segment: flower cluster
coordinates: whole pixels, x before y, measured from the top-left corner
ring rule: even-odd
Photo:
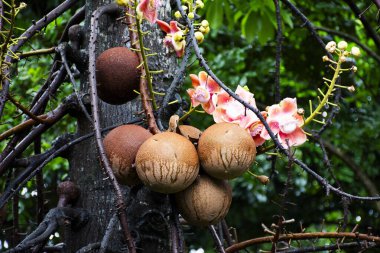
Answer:
[[[257,146],[262,145],[265,141],[270,139],[269,133],[255,113],[248,109],[222,89],[218,85],[206,72],[202,71],[197,75],[191,74],[190,77],[192,82],[193,88],[187,90],[193,107],[201,105],[205,112],[213,116],[215,123],[225,122],[234,123],[247,130],[251,135]],[[285,146],[298,146],[302,144],[306,141],[306,135],[302,129],[304,123],[303,116],[299,112],[295,98],[285,98],[280,103],[268,107],[266,111],[260,112],[268,124],[273,133],[276,134],[281,144]],[[238,86],[235,92],[236,95],[253,107],[257,108],[253,94],[245,87]]]

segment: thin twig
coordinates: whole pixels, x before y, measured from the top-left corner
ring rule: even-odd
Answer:
[[[380,50],[380,38],[377,33],[372,27],[371,25],[362,13],[360,9],[359,9],[354,1],[350,0],[344,0],[354,13],[355,14],[357,18],[359,18],[364,27],[367,34],[370,38],[372,38],[378,50]]]
[[[23,33],[19,38],[16,44],[12,46],[9,50],[12,52],[16,52],[34,35],[43,28],[47,26],[51,22],[61,15],[63,13],[74,5],[78,0],[66,0],[46,15],[41,19],[36,22]],[[2,88],[0,95],[0,118],[1,118],[6,101],[7,96],[9,91],[9,87],[10,83],[6,78],[3,83]],[[17,59],[10,56],[13,54],[8,54],[4,62],[14,63]],[[7,67],[4,71],[3,75],[7,76],[10,71],[10,67]]]
[[[114,231],[118,221],[118,218],[116,214],[112,216],[107,227],[100,246],[98,253],[106,253],[109,241],[110,241],[111,236]]]
[[[52,160],[72,146],[77,144],[94,136],[94,133],[89,133],[89,134],[79,137],[66,143],[59,143],[62,145],[58,147],[54,147],[43,154],[42,155],[38,155],[37,159],[30,159],[34,161],[32,161],[27,168],[23,170],[23,171],[18,177],[8,184],[3,193],[0,197],[0,209],[4,206],[13,195],[13,194],[19,190],[32,178],[47,164]],[[123,124],[134,124],[143,121],[139,118],[134,120],[124,123]],[[118,124],[102,129],[102,132],[108,131],[122,124],[120,124]]]
[[[380,237],[366,234],[355,233],[345,232],[312,232],[310,233],[302,233],[284,234],[280,235],[278,241],[290,241],[315,239],[324,238],[341,238],[345,237],[351,239],[367,241],[376,243],[378,246],[380,243]],[[236,252],[236,250],[241,250],[253,245],[261,244],[266,243],[270,243],[274,240],[274,236],[266,236],[252,239],[238,243],[237,243],[226,249],[226,253]]]
[[[332,55],[326,50],[325,49],[325,44],[317,33],[312,24],[304,14],[294,5],[289,1],[287,0],[281,0],[294,14],[298,16],[309,31],[311,33],[312,37],[316,39],[316,40],[325,51],[329,58],[332,59],[333,59]]]
[[[226,252],[220,239],[213,225],[209,225],[208,227],[213,239],[218,252],[220,253],[224,253]]]
[[[19,109],[25,114],[38,123],[43,124],[47,122],[42,118],[39,117],[35,115],[31,112],[15,99],[9,94],[8,95],[8,100],[11,102]]]

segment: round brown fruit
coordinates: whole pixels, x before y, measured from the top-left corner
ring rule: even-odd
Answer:
[[[171,132],[162,132],[151,137],[141,145],[136,157],[136,168],[138,176],[145,185],[154,191],[162,193],[173,193],[181,191],[190,185],[195,179],[199,171],[199,159],[195,148],[191,142],[181,135]]]
[[[250,168],[254,161],[256,156],[256,145],[249,133],[239,126],[231,123],[218,123],[211,126],[204,131],[199,140],[198,147],[198,153],[201,165],[205,172],[216,178],[223,179],[232,179],[241,175]]]
[[[113,171],[118,181],[122,184],[132,186],[140,182],[136,172],[136,169],[132,166],[135,162],[136,155],[141,145],[152,135],[149,131],[142,127],[137,125],[123,125],[115,128],[107,134],[103,141],[106,154],[110,162]]]
[[[133,91],[139,89],[140,72],[138,68],[139,62],[138,56],[131,50],[125,47],[114,47],[105,51],[99,55],[96,61],[96,68],[97,86],[98,96],[105,102],[111,104],[123,104],[135,98],[138,94]]]
[[[232,193],[230,185],[226,181],[210,177],[206,175],[199,175],[193,184],[183,191],[175,194],[176,204],[179,212],[188,223],[197,226],[205,226],[215,224],[217,223],[227,215],[232,199]]]

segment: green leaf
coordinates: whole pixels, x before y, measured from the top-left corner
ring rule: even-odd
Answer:
[[[250,11],[247,15],[245,15],[243,19],[241,24],[242,26],[242,34],[246,39],[248,43],[251,43],[259,33],[262,28],[262,24],[260,16],[261,15],[257,12]]]
[[[210,25],[213,29],[218,29],[223,23],[224,10],[223,7],[223,0],[215,0],[211,2],[208,8],[206,16],[207,16],[207,20],[209,21]]]

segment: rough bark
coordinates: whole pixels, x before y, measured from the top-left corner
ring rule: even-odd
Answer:
[[[114,193],[110,183],[101,169],[94,138],[75,146],[70,155],[70,179],[80,187],[82,193],[77,205],[88,210],[90,214],[90,219],[88,224],[78,231],[66,232],[65,239],[70,253],[89,244],[101,241],[110,220],[115,212]],[[131,190],[125,187],[129,220],[131,232],[136,239],[137,252],[169,252],[170,245],[168,224],[166,218],[170,210],[168,196],[151,192],[144,187],[136,187]],[[156,91],[164,92],[173,78],[173,74],[176,67],[175,58],[168,54],[168,50],[162,45],[162,34],[154,24],[154,31],[145,37],[146,46],[159,55],[149,58],[149,65],[152,70],[164,69],[164,73],[153,77]],[[99,34],[97,44],[97,55],[106,49],[115,46],[128,46],[128,31],[126,26],[121,20],[117,20],[122,14],[117,17],[103,17],[100,21]],[[142,115],[139,97],[125,105],[115,106],[100,102],[102,128],[115,124],[129,121]],[[84,34],[88,36],[91,13],[98,7],[111,2],[106,0],[86,0],[86,20],[84,26]],[[123,241],[119,226],[108,244],[113,252],[127,251]],[[91,124],[85,117],[78,117],[77,132],[82,135],[93,131]],[[168,0],[164,2],[159,14],[161,19],[170,14],[170,5]],[[88,93],[87,73],[81,73],[82,79],[81,92],[84,94]],[[82,50],[87,50],[87,45],[82,45]],[[150,29],[151,25],[147,24],[144,29]]]

